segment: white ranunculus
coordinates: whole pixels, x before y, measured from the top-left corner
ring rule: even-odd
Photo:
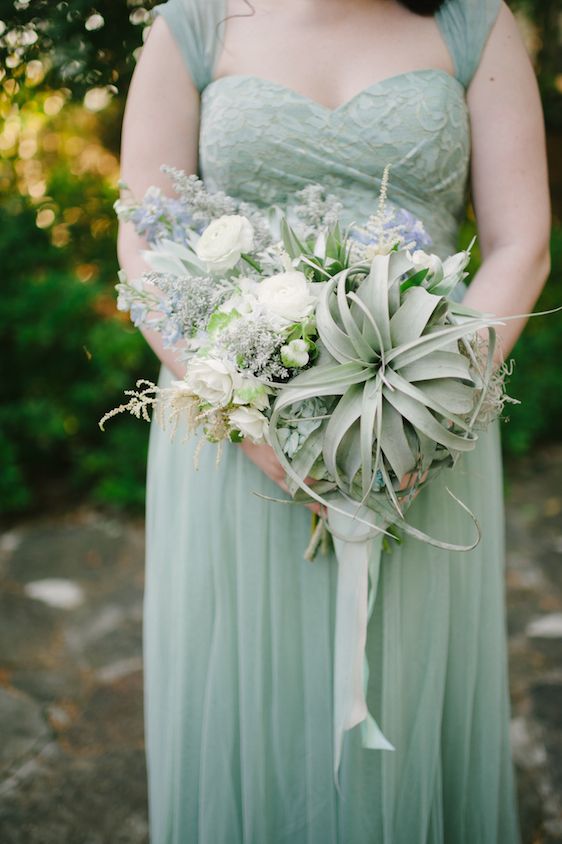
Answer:
[[[317,299],[311,293],[311,286],[302,272],[293,271],[275,275],[261,281],[257,290],[257,295],[261,304],[269,313],[287,323],[296,323],[306,318],[313,310]]]
[[[305,367],[309,360],[308,343],[302,339],[296,339],[291,341],[287,344],[282,346],[280,350],[281,359],[284,365],[288,367],[300,368]]]
[[[198,257],[206,266],[210,272],[221,272],[233,268],[239,261],[242,253],[250,252],[253,247],[254,238],[253,227],[246,217],[239,215],[225,215],[210,223],[203,232],[195,246],[195,251]]]
[[[222,407],[230,403],[233,393],[237,372],[228,362],[212,357],[195,357],[188,364],[184,381],[186,385],[185,389],[189,390],[211,405]]]
[[[267,418],[258,410],[252,407],[245,406],[241,406],[229,413],[229,420],[233,428],[239,431],[243,437],[247,437],[257,444],[265,442],[268,423]]]

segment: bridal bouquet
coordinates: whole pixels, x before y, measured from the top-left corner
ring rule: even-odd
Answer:
[[[134,324],[154,327],[186,363],[185,377],[164,389],[143,380],[129,393],[129,401],[105,415],[100,424],[125,409],[148,420],[151,407],[163,424],[169,419],[219,446],[227,440],[271,443],[285,469],[295,496],[349,511],[349,504],[361,505],[354,518],[379,533],[397,521],[406,532],[443,545],[411,528],[403,518],[413,494],[437,472],[474,447],[478,431],[499,414],[506,399],[502,386],[503,371],[493,371],[495,318],[474,312],[449,298],[454,288],[465,276],[471,248],[443,260],[420,249],[430,242],[422,224],[403,209],[391,208],[386,200],[387,170],[376,211],[363,225],[353,224],[342,230],[337,218],[342,207],[317,184],[298,192],[288,214],[274,208],[263,211],[219,193],[209,193],[199,179],[168,167],[180,199],[171,200],[152,187],[141,203],[117,201],[118,217],[131,221],[152,247],[143,254],[152,270],[131,281],[120,271],[117,308],[129,311]],[[484,328],[490,333],[487,345],[478,332]]]
[[[378,204],[369,220],[341,227],[339,202],[316,184],[299,191],[283,212],[275,207],[263,210],[207,189],[198,178],[165,166],[179,197],[171,200],[152,187],[140,204],[131,198],[115,204],[120,219],[131,221],[150,246],[144,254],[150,270],[136,280],[119,273],[118,308],[129,311],[134,324],[155,328],[185,363],[185,376],[164,389],[144,380],[127,393],[128,401],[106,414],[99,424],[123,410],[148,420],[152,409],[162,424],[185,425],[186,432],[221,446],[225,441],[270,443],[283,465],[294,500],[319,502],[327,507],[327,519],[318,521],[307,556],[311,558],[323,530],[330,530],[339,564],[336,617],[335,764],[336,775],[343,731],[362,721],[365,746],[391,748],[367,710],[365,696],[367,666],[362,663],[367,621],[373,606],[382,537],[397,537],[396,529],[442,548],[469,549],[479,541],[479,529],[471,546],[456,546],[425,534],[409,524],[405,515],[415,495],[438,473],[476,446],[478,431],[499,415],[507,398],[503,388],[504,368],[493,367],[496,317],[475,312],[454,301],[450,294],[466,274],[471,248],[442,260],[427,250],[431,243],[421,222],[386,200],[388,169],[384,176]]]

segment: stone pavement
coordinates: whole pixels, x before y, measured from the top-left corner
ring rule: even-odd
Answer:
[[[143,744],[141,639],[143,572],[143,524],[136,520],[117,520],[88,509],[78,509],[68,514],[15,524],[0,536],[0,844],[145,844],[147,837],[145,766]],[[562,839],[562,447],[544,448],[532,459],[511,464],[506,472],[508,556],[508,615],[513,718],[512,739],[517,768],[524,844],[554,844]]]

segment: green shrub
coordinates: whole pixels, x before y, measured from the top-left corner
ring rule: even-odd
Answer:
[[[536,443],[546,440],[559,440],[561,436],[560,421],[562,417],[562,374],[560,368],[562,357],[562,312],[530,319],[512,354],[516,364],[508,385],[509,394],[520,400],[521,404],[511,406],[509,411],[510,421],[502,430],[505,451],[518,456],[530,451]],[[562,306],[562,227],[555,226],[552,233],[551,246],[552,267],[549,280],[534,310],[543,311]]]
[[[148,426],[123,420],[107,433],[100,432],[98,421],[105,411],[121,401],[123,389],[130,387],[139,375],[154,377],[157,370],[156,360],[142,336],[115,312],[113,288],[117,268],[114,252],[114,227],[107,232],[107,244],[99,241],[85,249],[62,250],[52,246],[48,234],[35,225],[35,210],[24,206],[16,217],[0,207],[0,264],[3,268],[3,306],[0,312],[0,333],[4,361],[0,413],[0,510],[3,514],[19,512],[42,504],[61,483],[68,492],[86,494],[91,500],[118,505],[142,505]],[[95,279],[84,283],[76,279],[69,258],[90,250],[102,258],[105,264]]]

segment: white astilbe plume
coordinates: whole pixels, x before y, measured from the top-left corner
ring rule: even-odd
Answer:
[[[422,223],[405,209],[397,207],[388,201],[389,174],[391,165],[387,165],[383,172],[376,212],[370,216],[364,225],[353,224],[351,228],[350,255],[350,262],[370,261],[378,254],[388,254],[396,245],[404,249],[422,249],[429,245],[431,241]]]
[[[194,455],[194,464],[196,469],[201,448],[206,440],[218,444],[216,463],[221,461],[223,442],[230,438],[231,426],[223,409],[212,407],[201,409],[201,399],[184,389],[175,387],[161,387],[146,379],[139,379],[136,383],[136,389],[125,390],[125,395],[130,396],[129,401],[113,409],[104,415],[98,424],[103,432],[106,421],[118,414],[128,412],[136,418],[151,422],[150,410],[161,429],[170,431],[170,439],[174,439],[181,424],[186,428],[181,441],[186,442],[201,427],[205,436],[200,436]]]

